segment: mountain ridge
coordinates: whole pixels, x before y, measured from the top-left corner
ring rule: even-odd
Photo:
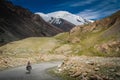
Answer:
[[[29,37],[35,37],[39,36],[37,37],[44,36],[53,36],[61,32],[63,32],[62,30],[46,22],[39,16],[35,14],[34,14],[28,10],[19,6],[16,6],[9,1],[4,0],[0,0],[0,6],[1,4],[0,8],[1,12],[0,10],[0,42],[1,42],[0,44],[5,43],[12,41],[21,39]]]

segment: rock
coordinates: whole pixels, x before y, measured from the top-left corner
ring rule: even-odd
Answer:
[[[96,80],[96,77],[92,75],[92,76],[89,77],[89,80],[94,80],[95,79]]]
[[[89,80],[103,80],[100,76],[96,75],[93,75],[89,77]]]
[[[93,72],[91,71],[93,70],[89,69],[85,71],[87,72],[85,73],[88,73]]]
[[[63,62],[57,66],[58,68],[62,67],[63,64],[64,66],[64,62]]]
[[[98,64],[97,63],[97,67],[100,67],[102,65]]]
[[[115,72],[115,69],[110,69],[111,72]]]
[[[87,77],[82,77],[82,79],[80,80],[88,80]]]
[[[6,65],[8,63],[5,59],[4,62]]]
[[[86,77],[88,73],[85,72],[81,74],[84,75],[82,76]]]
[[[109,78],[109,80],[115,80],[113,78]]]
[[[68,67],[64,67],[62,68],[66,70],[67,68]]]
[[[61,72],[63,70],[59,68],[58,71],[59,72]]]
[[[116,76],[120,77],[120,72],[118,72],[117,71]]]
[[[80,41],[80,39],[76,37],[74,39],[73,38],[71,42],[74,43],[79,43]]]
[[[80,76],[81,74],[81,72],[77,72],[74,74],[70,76],[73,77],[75,78]]]
[[[95,63],[91,61],[87,61],[86,64],[92,65],[96,64]]]
[[[96,68],[93,70],[98,71],[100,70],[100,68]]]

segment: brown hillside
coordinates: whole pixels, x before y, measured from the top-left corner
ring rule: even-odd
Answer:
[[[5,0],[0,0],[0,44],[6,43],[12,41],[22,39],[27,37],[46,36],[53,36],[61,32],[62,32],[62,30],[50,24],[45,22],[40,16],[34,14],[28,10],[19,6],[16,6],[12,4],[12,3]]]

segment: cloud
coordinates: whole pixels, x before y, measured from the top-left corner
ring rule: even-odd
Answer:
[[[82,12],[76,14],[80,16],[81,16],[87,19],[95,19],[101,16],[99,14],[98,12],[95,12],[91,10],[85,10]]]
[[[82,1],[75,3],[74,3],[69,6],[74,7],[75,7],[87,5],[92,3],[96,1],[97,0],[85,0],[87,1]]]
[[[77,1],[79,0],[73,1],[75,0],[70,0],[70,1],[57,5],[57,6],[61,7],[65,6],[72,7],[77,7],[87,5],[92,3],[98,0],[81,0]]]
[[[112,10],[105,11],[101,10],[96,11],[92,10],[85,10],[82,12],[75,14],[81,16],[87,19],[100,19],[107,16],[112,14],[113,13],[117,11],[118,10],[114,9]]]
[[[87,19],[100,19],[109,15],[110,15],[120,9],[120,3],[118,3],[118,0],[114,0],[110,1],[108,0],[104,0],[106,1],[102,1],[99,5],[95,5],[91,8],[83,10],[82,12],[78,12],[77,15],[81,16]]]
[[[66,6],[70,7],[71,4],[74,4],[74,1],[71,1],[67,2],[56,5],[58,7],[62,7]]]

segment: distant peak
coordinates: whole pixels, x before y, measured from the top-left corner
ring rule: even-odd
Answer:
[[[87,24],[87,23],[92,21],[85,19],[80,16],[73,14],[67,11],[54,11],[56,12],[52,12],[47,14],[39,13],[39,15],[43,17],[44,20],[48,22],[49,21],[51,20],[51,17],[56,18],[60,18],[72,23],[72,24],[77,25]]]

